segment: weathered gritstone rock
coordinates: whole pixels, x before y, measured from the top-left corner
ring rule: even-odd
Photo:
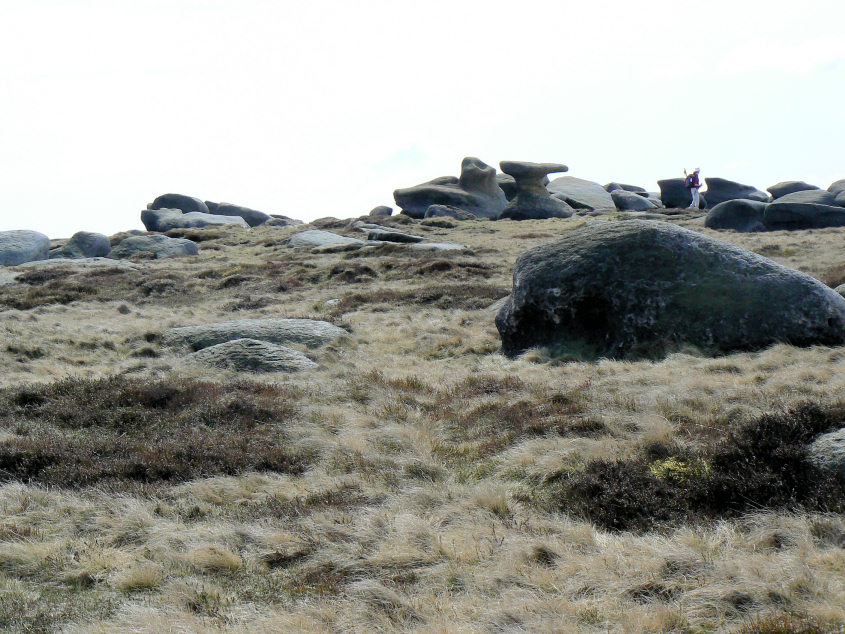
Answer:
[[[617,182],[612,182],[605,185],[604,184],[604,188],[607,192],[612,194],[613,191],[622,190],[643,195],[644,196],[648,194],[647,190],[641,187],[632,185],[616,183]]]
[[[271,216],[263,212],[230,203],[213,203],[209,204],[207,200],[206,204],[209,208],[209,213],[214,215],[232,217],[241,217],[251,227],[259,226],[270,220]]]
[[[803,190],[784,195],[772,203],[777,205],[794,204],[812,204],[830,206],[836,206],[835,195],[829,192],[822,190]]]
[[[751,200],[761,202],[768,202],[769,198],[768,194],[759,190],[754,187],[725,179],[716,177],[709,177],[704,179],[707,186],[707,191],[703,193],[705,194],[708,206],[713,207],[721,203],[731,200]]]
[[[751,200],[730,200],[716,206],[708,212],[705,221],[705,226],[712,229],[733,230],[740,232],[756,232],[769,230],[764,221],[765,212],[769,205],[765,203]]]
[[[837,286],[834,290],[842,296],[845,297],[845,284],[840,284],[842,285]]]
[[[134,236],[124,239],[111,251],[107,257],[113,259],[124,259],[140,254],[151,254],[156,258],[163,258],[184,255],[198,255],[198,245],[189,239],[173,238],[161,235],[148,235],[146,236]]]
[[[176,209],[186,213],[192,212],[209,213],[209,209],[205,202],[197,198],[184,195],[171,193],[162,195],[156,198],[147,208],[155,210],[162,209]]]
[[[465,157],[462,162],[460,179],[455,180],[451,177],[443,177],[413,187],[394,190],[395,203],[402,209],[402,213],[415,218],[422,218],[431,205],[439,204],[453,206],[472,213],[477,217],[496,218],[507,205],[507,197],[497,183],[495,170],[476,157]]]
[[[645,197],[637,194],[620,188],[610,192],[613,201],[616,207],[620,211],[648,211],[657,208],[656,204]]]
[[[311,347],[318,347],[334,341],[344,335],[349,333],[345,330],[327,322],[303,319],[267,318],[231,321],[176,328],[166,331],[163,338],[165,344],[172,346],[188,346],[194,350],[198,350],[237,339],[253,339],[278,344],[301,344]]]
[[[150,210],[146,209],[141,212],[141,220],[148,231],[166,232],[173,229],[200,228],[210,226],[232,225],[247,228],[250,227],[245,220],[238,216],[225,216],[208,213],[193,212],[183,213],[179,210],[169,209]]]
[[[551,196],[545,184],[548,180],[548,174],[569,171],[566,165],[551,163],[537,163],[514,161],[501,161],[500,168],[503,172],[513,177],[515,181],[516,193],[501,213],[498,218],[516,220],[560,218],[566,218],[572,216],[574,211],[568,204]]]
[[[784,181],[767,188],[767,191],[771,193],[773,199],[776,200],[786,195],[800,191],[819,190],[820,188],[802,181]]]
[[[837,195],[842,192],[845,192],[845,178],[840,180],[836,181],[829,186],[827,191],[832,194]]]
[[[64,246],[50,250],[49,258],[87,258],[106,257],[111,250],[111,246],[109,237],[99,233],[86,232],[85,231],[74,233]]]
[[[380,241],[402,243],[417,243],[422,242],[427,239],[422,237],[392,230],[380,228],[378,229],[368,229],[367,239],[370,241]]]
[[[787,268],[754,253],[668,223],[632,222],[598,223],[572,230],[559,240],[527,251],[516,262],[512,297],[495,319],[506,354],[515,354],[534,346],[548,346],[556,353],[583,358],[656,356],[676,345],[691,344],[716,352],[760,349],[780,341],[797,345],[840,345],[845,343],[845,299],[808,275]]]
[[[32,269],[34,268],[41,269],[66,268],[75,272],[91,270],[104,269],[139,270],[138,265],[128,262],[102,257],[95,257],[93,258],[52,258],[48,260],[34,261],[19,265],[14,269]]]
[[[836,431],[824,434],[816,438],[809,448],[809,457],[815,464],[837,476],[841,481],[845,482],[845,427]]]
[[[446,205],[432,205],[425,212],[425,218],[447,217],[465,221],[470,220],[476,220],[478,217],[471,213],[458,208]]]
[[[692,195],[689,189],[685,187],[685,178],[674,178],[657,181],[660,188],[660,198],[664,206],[668,208],[686,208],[690,206],[692,202]],[[707,207],[708,202],[704,196],[700,194],[699,209],[703,209]]]
[[[48,237],[40,232],[25,230],[0,231],[0,266],[13,266],[31,261],[48,259],[50,247],[50,241]]]
[[[307,230],[302,232],[294,234],[288,241],[288,247],[325,247],[330,246],[353,245],[363,246],[365,241],[354,238],[339,235],[331,232],[319,230]]]
[[[790,196],[786,196],[768,205],[764,214],[764,220],[766,227],[770,230],[796,230],[845,226],[845,208],[837,205],[829,205],[793,202],[783,202]]]
[[[297,350],[260,340],[241,338],[210,346],[192,353],[188,357],[189,361],[220,368],[227,368],[239,371],[260,372],[296,372],[315,368],[319,366]]]
[[[437,252],[444,251],[469,251],[469,247],[466,245],[448,242],[420,242],[422,243],[406,244],[408,249],[420,251],[433,251]]]
[[[377,206],[370,211],[368,215],[372,217],[385,217],[392,216],[393,212],[392,208],[388,206],[381,205]]]
[[[550,192],[563,195],[567,204],[571,207],[578,209],[596,210],[603,209],[615,210],[615,206],[611,195],[598,183],[570,176],[557,177],[549,183],[547,187]]]

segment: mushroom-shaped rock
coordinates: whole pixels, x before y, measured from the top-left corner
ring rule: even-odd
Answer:
[[[13,266],[27,262],[47,259],[50,248],[50,239],[43,233],[27,230],[0,231],[0,266]]]
[[[616,207],[620,211],[648,211],[659,207],[656,203],[637,193],[618,188],[610,192],[613,201]]]
[[[499,218],[517,220],[557,218],[570,217],[574,212],[570,206],[558,199],[552,198],[546,186],[548,174],[568,171],[568,166],[554,163],[540,163],[513,161],[501,161],[500,166],[501,171],[515,179],[516,193],[502,212]]]
[[[743,199],[736,199],[721,203],[709,211],[705,219],[705,226],[712,229],[733,230],[740,232],[751,232],[768,231],[763,218],[769,203]]]
[[[317,364],[312,361],[299,351],[283,346],[260,340],[241,338],[207,347],[189,355],[188,359],[194,362],[215,367],[252,372],[296,372],[316,368]]]
[[[749,185],[745,185],[731,180],[715,177],[709,177],[704,179],[708,190],[704,192],[709,207],[713,207],[723,202],[741,199],[752,200],[762,202],[768,202],[770,198],[768,194]]]
[[[579,358],[631,358],[656,356],[679,345],[690,344],[716,352],[759,349],[781,341],[795,345],[842,345],[845,341],[845,299],[812,277],[735,246],[668,223],[632,221],[592,223],[567,232],[561,239],[524,252],[515,263],[512,296],[495,318],[505,354],[515,354],[535,346],[548,346],[554,353]]]
[[[166,232],[172,229],[201,228],[211,226],[232,225],[246,228],[249,226],[243,218],[236,216],[215,215],[210,213],[192,212],[184,213],[178,210],[170,209],[144,209],[141,214],[141,220],[148,231]]]
[[[821,188],[802,181],[784,181],[767,188],[767,191],[771,194],[773,199],[776,200],[785,195],[801,191],[818,190]]]
[[[460,179],[456,182],[450,177],[444,177],[412,187],[394,191],[395,202],[402,209],[402,213],[415,218],[423,218],[428,207],[435,204],[450,205],[470,212],[478,217],[497,218],[507,203],[507,198],[496,180],[496,170],[475,157],[465,157],[462,163]]]
[[[331,342],[346,334],[345,330],[327,322],[304,319],[267,318],[240,320],[176,328],[166,331],[163,338],[165,344],[173,346],[184,345],[196,350],[238,339],[253,339],[282,345],[291,344],[303,344],[309,347],[318,347]]]
[[[561,194],[565,196],[567,204],[575,209],[596,210],[602,209],[611,210],[616,209],[611,196],[599,183],[570,176],[564,176],[553,179],[547,187],[553,194]]]
[[[157,197],[148,207],[150,209],[177,209],[185,213],[194,212],[209,213],[209,209],[205,202],[197,198],[179,194],[168,193]]]

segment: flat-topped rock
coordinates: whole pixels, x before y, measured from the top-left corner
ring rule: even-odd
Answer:
[[[169,193],[157,197],[147,208],[155,210],[160,209],[177,209],[185,213],[194,212],[209,214],[209,209],[205,202],[197,198],[179,194]]]
[[[239,226],[245,228],[249,226],[243,218],[235,216],[225,216],[208,213],[194,212],[184,213],[178,210],[170,209],[160,209],[156,210],[146,209],[141,212],[141,220],[145,227],[149,231],[165,232],[174,229],[201,228],[211,226],[221,226],[226,225]]]
[[[713,207],[723,202],[742,199],[763,202],[768,202],[770,198],[768,194],[752,186],[743,184],[723,178],[713,177],[708,177],[704,179],[708,189],[704,193],[709,207]]]
[[[539,163],[515,161],[501,161],[500,168],[503,172],[513,177],[515,181],[516,193],[500,214],[499,219],[524,220],[530,219],[567,218],[575,212],[569,205],[562,201],[552,197],[546,186],[548,179],[548,174],[568,171],[568,166],[555,163]]]
[[[352,245],[363,246],[365,241],[321,230],[307,230],[294,234],[288,241],[288,247],[324,247],[331,246]]]
[[[251,339],[278,344],[301,344],[311,347],[318,347],[334,341],[344,335],[348,334],[346,330],[324,321],[304,319],[265,318],[263,319],[250,319],[174,328],[165,332],[163,340],[166,345],[175,346],[183,345],[198,350],[237,339]]]
[[[602,209],[615,209],[615,205],[610,194],[598,183],[570,176],[564,176],[553,179],[546,188],[553,193],[562,194],[565,198],[565,202],[571,207],[577,209],[597,210]]]
[[[113,259],[122,259],[131,257],[136,255],[145,254],[157,259],[185,255],[198,255],[198,247],[196,243],[190,240],[181,238],[172,238],[162,235],[145,235],[143,236],[132,236],[123,240],[111,251],[107,257]]]
[[[0,231],[0,266],[13,266],[31,261],[47,259],[50,251],[50,239],[42,233],[28,230],[13,230],[9,231]]]
[[[214,367],[251,372],[297,372],[312,369],[319,366],[299,351],[290,348],[265,341],[243,338],[210,346],[192,353],[188,357],[189,361]]]
[[[47,260],[33,261],[18,265],[15,269],[30,269],[35,268],[42,269],[67,268],[74,271],[78,271],[109,268],[109,269],[138,270],[138,265],[133,263],[127,262],[106,257],[94,257],[92,258],[51,258]]]
[[[496,180],[496,170],[475,157],[465,157],[462,162],[460,179],[455,183],[447,179],[437,179],[412,187],[394,191],[395,203],[402,209],[402,213],[415,218],[423,218],[426,211],[432,205],[439,204],[457,207],[480,217],[496,218],[506,206],[508,200]]]
[[[820,188],[802,181],[784,181],[767,188],[767,191],[771,194],[773,199],[776,200],[786,195],[797,192],[802,191],[819,190]]]
[[[417,243],[422,242],[426,239],[420,236],[419,236],[382,228],[378,229],[368,229],[367,238],[370,241],[383,241],[401,243]]]

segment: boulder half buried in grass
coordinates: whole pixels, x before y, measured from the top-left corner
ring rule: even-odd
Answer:
[[[198,350],[237,339],[251,339],[278,344],[303,344],[309,347],[318,347],[331,342],[346,334],[346,330],[327,322],[307,319],[267,318],[263,319],[249,319],[175,328],[166,331],[164,335],[164,344],[173,346],[182,345],[188,346],[194,350]]]
[[[671,224],[634,221],[588,224],[566,234],[563,238],[528,251],[519,257],[514,268],[512,296],[495,318],[505,353],[515,354],[535,346],[549,347],[554,354],[579,358],[625,358],[654,357],[688,343],[710,351],[756,350],[781,341],[797,345],[840,345],[845,343],[845,298],[811,277],[741,248]]]
[[[253,339],[241,338],[207,347],[193,353],[188,357],[190,361],[220,368],[227,368],[239,371],[260,372],[296,372],[316,368],[317,364],[312,361],[299,351],[280,345]]]

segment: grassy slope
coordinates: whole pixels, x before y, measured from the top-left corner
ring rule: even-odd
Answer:
[[[842,624],[845,619],[845,517],[763,511],[737,519],[669,527],[644,534],[603,532],[544,503],[546,484],[599,458],[626,458],[655,440],[691,448],[723,435],[730,425],[806,400],[826,405],[845,404],[845,349],[776,347],[757,353],[707,358],[690,349],[659,362],[557,363],[534,350],[513,361],[501,356],[489,304],[508,292],[515,256],[581,223],[580,219],[528,222],[462,223],[456,228],[413,227],[433,237],[467,243],[474,256],[408,256],[399,251],[361,257],[290,250],[281,244],[292,229],[206,230],[198,258],[141,262],[142,272],[35,279],[29,290],[0,289],[0,388],[76,377],[87,379],[117,375],[175,382],[191,378],[232,381],[233,375],[186,365],[179,355],[160,347],[156,336],[169,326],[263,316],[318,317],[350,328],[346,340],[309,354],[323,366],[313,373],[263,376],[296,397],[295,414],[284,423],[284,445],[308,462],[304,473],[249,472],[137,487],[62,488],[12,482],[0,486],[0,622],[7,629],[91,631],[359,631],[716,631],[775,614]],[[844,228],[751,235],[710,233],[835,284],[845,277]],[[0,435],[7,444],[33,433],[26,423],[7,418]]]

